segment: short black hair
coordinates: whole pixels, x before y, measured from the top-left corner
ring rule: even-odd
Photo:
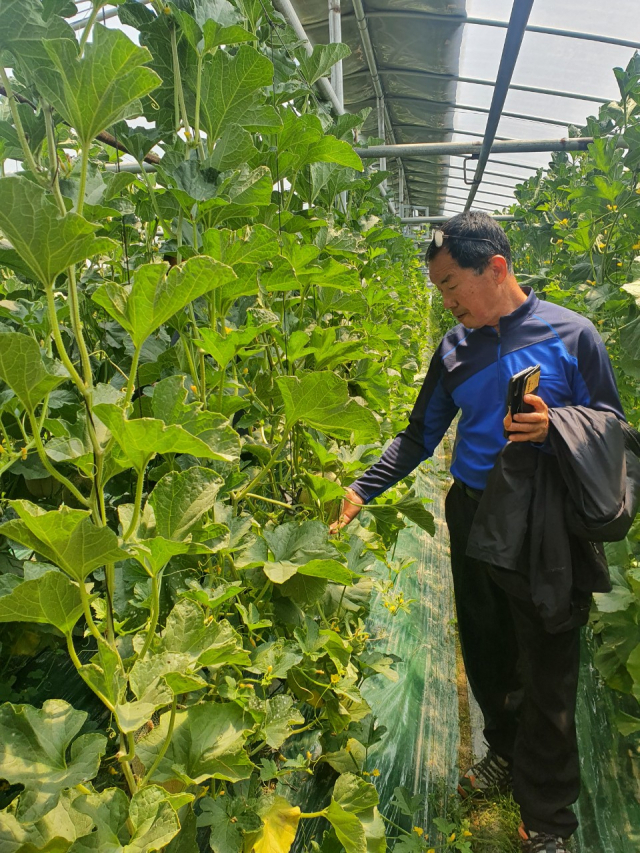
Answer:
[[[440,228],[444,236],[443,244],[437,247],[433,239],[427,250],[425,258],[427,265],[444,249],[448,250],[454,261],[462,268],[472,268],[478,275],[485,271],[491,257],[498,254],[505,258],[509,271],[512,272],[511,250],[506,234],[500,225],[489,215],[480,211],[466,211],[451,218]]]

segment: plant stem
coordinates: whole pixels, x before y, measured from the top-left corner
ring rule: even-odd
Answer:
[[[177,99],[182,117],[182,122],[186,133],[190,134],[190,125],[188,119],[184,97],[184,93],[181,80],[181,76],[177,46],[176,28],[172,25],[171,30],[171,42],[175,90],[177,93]]]
[[[384,821],[395,828],[401,832],[405,835],[411,836],[412,834],[391,820],[386,817],[380,811],[380,814]]]
[[[127,752],[121,755],[119,755],[118,760],[121,762],[127,761],[128,762],[132,761],[135,757],[135,744],[133,732],[126,735],[127,748]],[[124,733],[121,733],[121,740],[122,748],[124,745],[124,740],[125,738]]]
[[[141,167],[141,172],[148,191],[151,204],[155,214],[159,221],[166,235],[171,235],[171,229],[162,215],[159,208],[155,191],[148,174],[144,167],[144,163],[140,161],[138,162]]]
[[[123,537],[126,542],[132,535],[133,535],[137,528],[140,516],[146,466],[145,464],[138,473],[134,503],[134,507],[130,523]]]
[[[115,648],[115,634],[113,608],[113,604],[115,593],[115,563],[105,564],[105,572],[107,599],[107,638],[110,645]]]
[[[83,581],[79,581],[79,587],[80,595],[84,613],[87,624],[91,633],[98,643],[103,642],[103,638],[98,629],[91,613],[89,597],[88,595]]]
[[[54,296],[53,285],[48,285],[46,289],[47,300],[49,317],[52,329],[53,336],[58,350],[58,355],[69,373],[72,379],[84,397],[86,397],[87,389],[82,379],[71,361],[61,336],[60,327],[58,323]]]
[[[302,813],[298,816],[302,819],[311,819],[318,818],[326,816],[326,809],[317,812],[307,813]]]
[[[148,784],[150,779],[162,760],[167,750],[172,738],[175,721],[177,705],[177,696],[174,696],[170,711],[170,716],[167,733],[166,737],[153,763],[145,775],[141,783],[140,787],[144,787]]]
[[[125,760],[121,760],[121,764],[123,772],[125,776],[129,790],[132,796],[136,793],[138,789],[129,761]]]
[[[125,394],[123,410],[127,410],[126,409],[131,400],[135,386],[137,371],[140,355],[140,347],[134,347],[134,353],[132,361]]]
[[[90,507],[89,502],[69,480],[52,466],[48,458],[40,436],[40,428],[33,412],[28,409],[28,414],[35,446],[41,463],[52,477],[57,480],[68,489],[68,490],[81,505],[85,507]]]
[[[199,51],[198,55],[196,87],[194,117],[194,142],[197,147],[198,155],[201,160],[204,159],[200,136],[200,114],[201,92],[201,81],[202,71],[203,55]]]
[[[30,149],[28,143],[20,117],[10,81],[4,67],[0,67],[0,80],[5,90],[15,128],[24,156],[24,161],[37,180],[41,183],[41,176],[33,154]]]
[[[71,632],[65,634],[67,643],[67,647],[69,655],[80,676],[87,685],[112,713],[114,713],[115,709],[111,702],[98,690],[95,687],[85,675],[82,668],[82,664],[78,657],[74,647]]]
[[[58,157],[52,115],[52,109],[42,101],[41,107],[44,117],[47,135],[51,187],[59,209],[62,216],[66,213],[66,207],[60,189],[58,177]]]
[[[80,50],[80,54],[82,54],[89,35],[100,11],[102,5],[94,2],[92,11],[86,25],[83,30],[79,44]]]
[[[84,204],[84,199],[86,188],[87,175],[89,162],[88,149],[88,145],[83,145],[81,156],[81,167],[80,180],[78,192],[78,197],[76,207],[76,213],[82,215]]]
[[[252,498],[285,508],[290,510],[293,509],[294,505],[283,502],[277,500],[253,493],[247,492],[244,497]]]
[[[88,352],[84,338],[83,331],[83,325],[80,316],[78,294],[76,278],[75,266],[71,266],[68,271],[68,276],[69,294],[71,311],[70,313],[72,330],[73,330],[80,353],[84,377],[84,382],[87,389],[93,389],[93,382],[92,371]]]
[[[252,492],[255,487],[277,461],[289,438],[291,426],[287,426],[280,442],[273,452],[267,464],[254,478],[250,483],[235,496],[234,504],[236,504],[245,497],[248,493]]]
[[[160,608],[160,585],[161,573],[159,572],[152,575],[151,610],[151,619],[145,642],[137,660],[142,660],[148,651],[155,636],[155,632],[159,618]]]
[[[178,215],[176,237],[177,248],[176,257],[176,263],[178,266],[181,262],[181,251],[182,241],[183,211],[181,206]]]

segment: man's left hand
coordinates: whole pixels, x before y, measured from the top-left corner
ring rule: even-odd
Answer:
[[[512,419],[508,415],[504,421],[505,428],[509,433],[509,441],[520,442],[529,441],[539,443],[544,442],[547,438],[549,426],[548,408],[545,402],[538,396],[531,394],[526,394],[523,401],[533,407],[533,412],[516,414]]]

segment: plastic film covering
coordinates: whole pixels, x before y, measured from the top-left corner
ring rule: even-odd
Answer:
[[[444,501],[450,480],[444,476],[444,454],[441,452],[421,468],[416,479],[416,494],[432,501],[428,506],[435,518],[436,535],[432,537],[411,525],[400,533],[395,557],[415,559],[415,563],[399,575],[398,586],[406,600],[413,599],[409,614],[399,611],[391,616],[379,601],[372,610],[369,629],[373,636],[383,635],[382,646],[403,659],[397,666],[399,680],[394,684],[378,676],[367,681],[363,693],[381,724],[388,730],[383,740],[371,750],[371,760],[380,771],[377,784],[382,804],[390,803],[395,786],[404,786],[413,793],[420,793],[437,808],[435,814],[423,813],[424,830],[431,833],[430,819],[442,815],[446,793],[454,790],[457,782],[458,728],[458,699],[456,683],[456,658],[453,596],[449,557],[448,533],[444,519]],[[400,824],[403,818],[386,808],[385,815]]]
[[[583,644],[580,688],[576,722],[580,748],[582,776],[582,792],[575,809],[581,824],[576,835],[576,848],[579,853],[592,853],[597,850],[609,853],[637,853],[640,849],[640,735],[625,737],[619,733],[615,720],[620,711],[634,711],[633,705],[626,709],[625,697],[612,691],[603,684],[593,664],[594,641],[588,634]]]
[[[454,125],[453,104],[455,100],[458,67],[465,10],[465,0],[367,0],[363,3],[382,87],[396,143],[449,141]],[[345,108],[352,113],[369,107],[372,111],[364,126],[363,135],[377,137],[377,101],[367,62],[364,54],[351,0],[341,0],[342,40],[351,47],[352,53],[343,63]],[[443,167],[447,160],[442,157],[413,160],[405,172],[410,204],[437,212],[441,206],[447,179]],[[294,6],[311,41],[317,45],[329,42],[327,2],[315,0],[295,0]],[[395,160],[387,160],[387,167],[392,173],[392,183],[397,181],[397,166]],[[440,19],[442,15],[451,17],[451,21]]]
[[[373,604],[367,627],[371,635],[380,638],[379,650],[394,653],[403,660],[395,665],[399,678],[395,683],[380,675],[367,680],[362,690],[379,725],[387,729],[382,739],[368,750],[367,768],[379,770],[379,775],[369,777],[377,786],[383,815],[408,829],[419,822],[428,834],[433,831],[431,819],[443,815],[447,794],[454,790],[457,781],[458,723],[455,634],[452,584],[449,566],[448,535],[444,518],[444,500],[450,481],[446,475],[444,454],[441,450],[418,471],[415,488],[418,495],[430,499],[429,509],[435,517],[436,533],[434,538],[410,523],[400,534],[395,552],[397,559],[415,559],[415,563],[400,573],[394,591],[404,595],[405,600],[413,599],[409,614],[400,609],[392,615],[384,606],[381,595]],[[282,788],[282,793],[306,811],[315,811],[325,806],[336,775],[327,769],[327,773],[296,781],[295,790]],[[404,786],[413,794],[422,794],[427,805],[413,820],[398,813],[391,804],[396,786]],[[302,851],[312,838],[319,840],[326,822],[303,821],[294,850]],[[313,733],[307,733],[283,750],[292,755],[307,748],[313,750]]]

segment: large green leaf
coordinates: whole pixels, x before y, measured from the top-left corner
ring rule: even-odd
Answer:
[[[267,709],[261,732],[267,744],[275,749],[280,748],[284,742],[293,732],[293,727],[304,725],[305,719],[295,706],[291,696],[285,694],[275,696],[267,700]]]
[[[366,510],[372,514],[381,525],[393,527],[398,525],[399,516],[402,515],[433,536],[435,535],[435,523],[433,515],[426,508],[423,501],[410,490],[399,501],[379,504],[373,504],[367,505]]]
[[[87,511],[73,509],[63,506],[56,511],[46,511],[25,500],[17,500],[9,502],[20,518],[0,524],[0,532],[9,538],[38,553],[62,569],[75,580],[82,583],[93,570],[104,565],[126,559],[129,555],[119,548],[116,534],[107,527],[100,528],[93,524]]]
[[[250,327],[240,330],[234,330],[223,336],[218,332],[210,329],[202,329],[199,338],[196,343],[202,349],[216,359],[221,369],[225,369],[232,359],[242,350],[250,344],[262,333],[276,325],[276,320],[256,327]]]
[[[220,262],[230,265],[241,263],[259,264],[280,254],[280,246],[276,232],[265,226],[259,224],[251,228],[248,227],[235,232],[225,229],[213,228],[206,231],[203,236],[203,245],[206,253]]]
[[[379,802],[379,795],[374,785],[350,772],[340,775],[334,787],[333,798],[346,810],[352,813],[358,813],[376,806]]]
[[[106,748],[106,738],[99,734],[86,734],[74,740],[88,716],[62,700],[47,700],[40,711],[28,705],[13,705],[9,703],[0,706],[0,765],[3,777],[9,782],[24,785],[16,812],[17,819],[26,823],[36,822],[57,805],[61,791],[92,779],[97,773],[101,758]]]
[[[73,789],[61,792],[57,805],[34,823],[27,824],[19,822],[15,816],[13,802],[9,810],[4,810],[0,817],[0,853],[36,853],[40,851],[47,853],[67,853],[70,844],[78,837],[91,831],[92,825],[90,818],[77,812],[74,807],[77,800],[81,795],[79,791]]]
[[[278,377],[277,382],[283,398],[287,425],[291,426],[299,421],[304,421],[309,425],[329,435],[348,441],[353,435],[357,443],[365,443],[379,437],[379,428],[373,413],[349,398],[347,382],[332,373],[321,371],[300,378],[287,376]]]
[[[338,803],[333,798],[325,813],[327,819],[331,824],[339,840],[345,849],[346,853],[367,853],[367,845],[364,827],[356,815],[346,810]]]
[[[134,794],[130,802],[123,790],[111,788],[79,798],[73,805],[79,813],[89,816],[95,825],[95,831],[81,837],[71,846],[69,853],[150,853],[163,849],[180,830],[180,823],[166,791],[156,786],[148,786]]]
[[[299,646],[293,642],[280,639],[259,645],[252,654],[251,663],[247,668],[251,671],[270,675],[279,678],[285,678],[289,670],[300,662],[303,656],[300,651]]]
[[[150,503],[154,510],[157,532],[168,539],[183,540],[190,530],[213,505],[215,497],[223,483],[222,478],[215,472],[204,468],[194,467],[182,472],[171,472],[163,477],[155,487],[150,498]]]
[[[220,138],[216,141],[214,150],[204,163],[205,167],[212,167],[219,172],[223,172],[234,169],[253,160],[259,154],[254,144],[252,134],[237,125],[224,125]]]
[[[150,536],[148,530],[141,531],[140,526],[135,534],[139,540],[129,546],[132,555],[145,569],[151,578],[158,574],[172,558],[178,555],[188,554],[192,555],[212,553],[212,549],[202,543],[182,542],[166,539],[152,531]],[[227,532],[227,527],[220,525],[222,535]],[[123,525],[129,524],[131,516],[129,515]]]
[[[86,45],[84,55],[80,57],[78,44],[65,38],[44,42],[51,63],[35,69],[34,74],[38,87],[44,96],[76,131],[84,148],[101,132],[120,119],[139,114],[140,106],[133,106],[136,101],[156,88],[162,81],[152,69],[143,67],[151,58],[149,51],[136,45],[120,30],[97,25],[93,29],[91,42]]]
[[[59,370],[55,373],[47,370],[43,361],[38,344],[31,336],[12,332],[0,333],[0,377],[14,392],[26,409],[32,412],[40,401],[51,391],[68,377],[61,366],[53,365]]]
[[[64,38],[75,41],[75,34],[68,24],[55,15],[47,16],[42,3],[37,0],[4,0],[0,5],[0,49],[10,51],[21,64],[26,61],[30,67],[34,60],[43,59],[47,56],[43,47],[45,39]]]
[[[20,175],[0,179],[0,230],[9,241],[24,264],[29,275],[46,286],[51,286],[58,275],[72,265],[102,252],[109,251],[115,245],[109,238],[96,238],[94,234],[97,227],[75,213],[61,215],[50,193]],[[0,262],[12,266],[12,252],[0,248]]]
[[[78,587],[59,571],[49,571],[39,577],[24,581],[17,586],[7,595],[0,597],[0,622],[29,622],[53,625],[65,634],[69,634],[82,614],[82,605]]]
[[[164,678],[157,678],[141,695],[139,699],[132,701],[123,700],[115,704],[115,714],[119,729],[124,732],[133,734],[150,720],[155,712],[170,704],[174,695]]]
[[[280,118],[272,106],[266,104],[266,97],[262,90],[273,82],[273,66],[268,58],[252,47],[242,44],[233,57],[220,49],[212,56],[207,56],[203,64],[201,83],[201,123],[211,142],[218,139],[227,125],[232,124],[254,131],[269,131],[280,126]],[[196,78],[186,78],[195,93]]]
[[[240,454],[240,441],[238,433],[230,426],[224,416],[203,410],[199,402],[186,403],[188,391],[185,386],[185,376],[175,375],[163,380],[155,386],[152,404],[153,415],[167,424],[176,424],[182,426],[186,431],[202,440],[214,451],[224,456],[226,461],[238,460]]]
[[[348,57],[351,53],[351,49],[345,43],[334,43],[325,45],[314,45],[312,55],[308,55],[303,47],[296,50],[296,57],[299,63],[301,73],[310,86],[321,77],[328,76],[333,65],[339,61]]]
[[[123,454],[138,472],[142,471],[154,455],[170,453],[187,453],[201,458],[225,461],[233,461],[234,457],[214,450],[204,441],[188,432],[184,427],[175,424],[167,426],[161,420],[150,418],[127,420],[119,407],[114,404],[103,403],[94,407],[94,413],[111,431]]]
[[[234,782],[249,778],[254,767],[244,748],[247,732],[254,724],[246,720],[241,709],[233,703],[209,703],[192,706],[176,714],[174,730],[167,750],[154,774],[155,781],[160,782],[178,778],[188,784],[201,783],[212,777]],[[157,727],[138,743],[137,754],[146,768],[151,766],[167,738],[169,714],[164,713]]]
[[[226,619],[208,625],[202,610],[194,601],[180,600],[169,614],[163,634],[152,646],[151,653],[134,664],[130,677],[131,686],[136,696],[142,697],[156,680],[172,673],[192,676],[205,666],[214,671],[225,665],[245,665],[250,661],[247,653],[243,650],[241,637]]]
[[[167,275],[168,264],[146,264],[139,267],[134,276],[131,287],[110,282],[97,289],[93,297],[130,335],[136,347],[140,347],[151,334],[174,315],[195,299],[235,279],[235,274],[231,268],[211,258],[197,256],[170,270]]]

